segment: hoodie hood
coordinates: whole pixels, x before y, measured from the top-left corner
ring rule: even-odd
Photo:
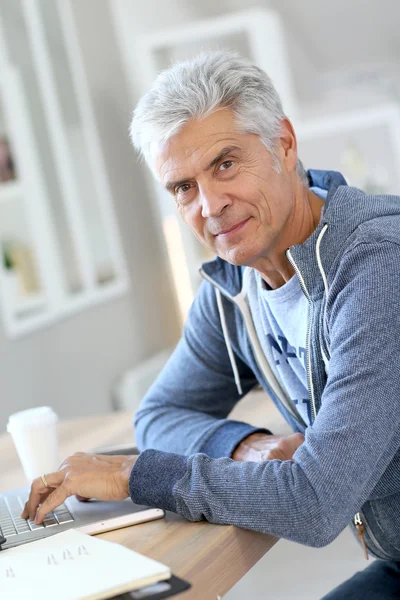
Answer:
[[[316,244],[323,228],[327,225],[326,231],[321,242],[321,253],[323,257],[324,268],[326,273],[341,254],[349,238],[360,225],[373,219],[395,215],[400,216],[400,206],[399,197],[388,195],[370,196],[356,188],[349,188],[344,178],[338,171],[309,170],[307,173],[310,187],[318,187],[328,192],[320,222],[314,232],[303,244],[295,245],[290,248],[291,255],[297,264],[301,265],[304,282],[312,297],[319,296],[323,291],[324,285],[317,262]],[[213,260],[203,264],[200,273],[207,279],[211,279],[216,286],[226,295],[233,298],[240,293],[243,283],[243,275],[245,267],[234,266],[218,257]],[[342,219],[344,213],[347,219]]]

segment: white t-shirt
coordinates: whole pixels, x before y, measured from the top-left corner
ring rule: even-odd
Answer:
[[[268,360],[278,380],[296,407],[307,426],[311,423],[311,407],[308,390],[306,368],[306,340],[308,320],[309,303],[301,288],[297,275],[295,275],[281,287],[273,290],[269,289],[259,273],[255,275],[260,291],[259,297],[260,301],[259,309],[265,336],[263,347],[267,355]],[[310,188],[324,200],[328,192],[319,188]]]

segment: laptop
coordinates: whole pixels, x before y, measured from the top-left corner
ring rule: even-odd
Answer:
[[[0,544],[2,550],[38,540],[72,528],[78,529],[91,535],[165,517],[165,510],[134,504],[130,498],[116,502],[108,502],[93,500],[86,502],[79,502],[75,496],[71,496],[61,505],[46,515],[43,525],[36,525],[33,521],[21,519],[21,513],[30,493],[30,487],[11,490],[0,494],[0,536],[6,538],[6,542]],[[137,449],[127,446],[100,450],[95,452],[106,454],[138,454]]]

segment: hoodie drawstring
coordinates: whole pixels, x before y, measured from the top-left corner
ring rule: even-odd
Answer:
[[[215,291],[222,329],[229,357],[233,372],[236,385],[239,395],[243,395],[240,378],[234,352],[233,352],[228,329],[226,323],[225,315],[222,300],[222,296],[220,290],[215,287]]]
[[[320,253],[320,246],[322,239],[326,232],[328,228],[328,224],[325,224],[320,233],[317,240],[316,247],[316,254],[318,267],[324,284],[326,300],[325,304],[325,308],[322,323],[323,329],[326,339],[327,337],[326,330],[327,326],[326,321],[327,303],[328,293],[329,291],[327,279],[322,263]],[[329,363],[329,358],[326,354],[323,347],[321,345],[321,350],[324,357],[327,363]]]

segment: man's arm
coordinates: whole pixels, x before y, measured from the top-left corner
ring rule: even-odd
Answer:
[[[45,475],[45,482],[40,476],[33,481],[28,500],[25,505],[21,517],[25,519],[35,520],[37,524],[42,523],[46,514],[64,502],[67,497],[75,495],[82,503],[92,498],[108,501],[125,499],[130,496],[129,484],[132,471],[138,456],[114,455],[103,455],[78,452],[65,459],[56,472]],[[258,461],[269,458],[290,459],[296,449],[302,442],[303,435],[297,433],[287,438],[256,433],[251,435],[241,444],[242,450],[238,450],[239,460],[247,460],[250,453],[255,454],[252,459]]]
[[[199,290],[189,314],[182,338],[170,359],[160,375],[143,400],[135,416],[135,430],[136,442],[140,450],[150,448],[188,455],[198,452],[202,452],[213,457],[230,456],[235,448],[244,438],[257,431],[271,432],[265,429],[253,427],[245,423],[230,420],[226,418],[236,403],[257,384],[254,374],[236,352],[236,359],[243,392],[242,397],[238,394],[221,327],[214,289],[208,282],[204,282]],[[223,300],[226,304],[226,318],[233,336],[235,336],[235,310],[229,301]]]
[[[138,459],[130,476],[130,491],[133,501],[176,511],[190,520],[206,519],[215,523],[230,524],[269,533],[311,546],[322,546],[331,542],[344,528],[369,497],[398,451],[400,435],[400,413],[398,409],[400,332],[400,249],[398,244],[389,242],[359,244],[343,257],[330,288],[328,319],[331,347],[328,381],[322,397],[322,405],[314,424],[306,430],[305,441],[294,454],[292,461],[237,462],[227,458],[213,459],[200,452],[189,457],[147,449]]]

